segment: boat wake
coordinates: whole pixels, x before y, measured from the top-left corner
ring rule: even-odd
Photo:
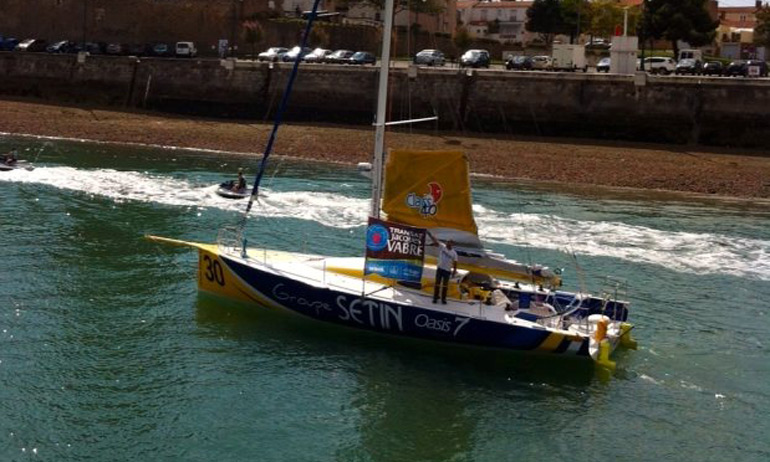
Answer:
[[[666,231],[614,221],[609,222],[583,221],[550,215],[531,213],[507,213],[475,204],[474,213],[482,231],[480,238],[491,243],[554,250],[569,250],[585,256],[609,257],[665,267],[672,270],[700,274],[722,274],[770,280],[770,241],[703,233]],[[166,175],[108,169],[88,170],[63,167],[40,167],[32,171],[18,170],[0,175],[0,182],[42,184],[113,200],[117,203],[133,201],[185,207],[212,208],[241,213],[245,207],[244,201],[225,199],[215,194],[217,184],[201,184]],[[277,218],[292,218],[317,222],[330,227],[348,229],[360,227],[368,212],[369,200],[330,192],[304,191],[278,191],[266,189],[259,201],[260,215]]]

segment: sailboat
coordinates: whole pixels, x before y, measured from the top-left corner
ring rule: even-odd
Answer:
[[[610,356],[617,347],[635,348],[629,316],[629,302],[618,298],[617,286],[598,295],[560,290],[562,276],[548,267],[519,263],[483,248],[473,215],[467,155],[458,151],[392,150],[385,156],[384,127],[402,122],[385,122],[393,1],[387,0],[384,13],[384,33],[375,124],[375,145],[371,172],[372,198],[366,233],[366,257],[333,257],[250,247],[238,229],[222,231],[216,243],[199,243],[148,235],[155,242],[198,249],[198,290],[268,308],[296,314],[315,320],[373,332],[469,346],[587,358],[608,370],[616,367]],[[439,241],[454,241],[458,268],[448,284],[446,304],[434,303],[433,294],[439,242],[426,243],[427,231]],[[259,184],[282,112],[279,108],[276,122],[258,173],[246,213],[258,193]],[[304,38],[308,36],[314,14],[308,22]],[[298,63],[286,88],[289,92]]]

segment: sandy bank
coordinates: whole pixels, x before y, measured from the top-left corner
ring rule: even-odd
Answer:
[[[386,143],[392,147],[461,149],[467,151],[473,172],[505,177],[545,181],[692,192],[725,196],[770,198],[770,157],[767,153],[723,150],[717,151],[694,147],[558,139],[496,138],[455,133],[392,132],[387,135]],[[0,131],[4,132],[91,139],[105,141],[142,143],[257,153],[263,150],[272,127],[269,123],[259,123],[188,118],[176,116],[46,105],[28,102],[0,101]],[[283,125],[274,148],[275,153],[303,158],[353,163],[370,160],[373,143],[372,128],[334,126]]]

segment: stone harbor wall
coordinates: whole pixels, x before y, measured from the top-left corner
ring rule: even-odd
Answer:
[[[437,115],[440,121],[419,128],[451,129],[480,133],[513,133],[549,136],[566,136],[770,148],[770,126],[767,109],[770,105],[770,81],[761,79],[689,78],[570,73],[492,71],[472,72],[449,68],[440,69],[399,67],[392,70],[389,121]],[[27,97],[50,102],[152,109],[185,114],[265,120],[274,116],[292,65],[209,59],[163,59],[99,56],[90,56],[80,63],[76,55],[55,55],[32,53],[0,53],[0,97]],[[375,109],[378,68],[302,64],[286,116],[286,120],[372,124]]]

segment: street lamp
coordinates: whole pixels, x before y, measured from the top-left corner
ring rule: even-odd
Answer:
[[[87,17],[87,0],[83,0],[83,7],[82,30],[82,48],[84,52],[86,47],[86,43]]]

